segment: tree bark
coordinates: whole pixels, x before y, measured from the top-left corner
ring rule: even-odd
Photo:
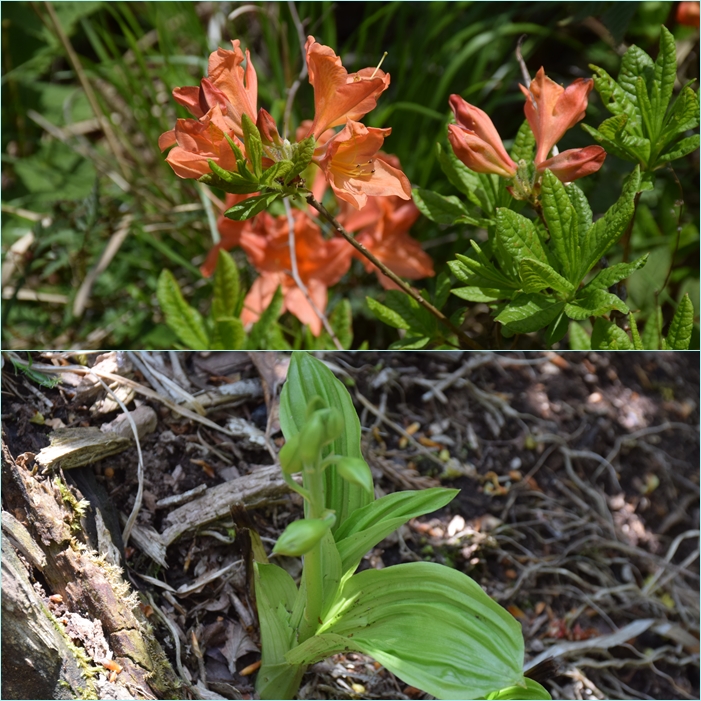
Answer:
[[[33,455],[27,452],[15,460],[3,440],[2,457],[3,540],[2,545],[2,698],[12,699],[123,698],[184,698],[181,685],[120,569],[107,563],[88,544],[81,521],[80,492],[76,495],[56,476],[32,474]],[[95,639],[75,638],[77,623],[95,632]],[[59,614],[54,614],[47,595],[61,595]],[[118,667],[116,676],[108,670]]]

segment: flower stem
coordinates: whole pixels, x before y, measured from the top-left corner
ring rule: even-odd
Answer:
[[[305,196],[308,204],[317,210],[333,227],[345,239],[360,253],[378,268],[385,275],[398,285],[401,289],[452,331],[458,338],[462,345],[474,349],[482,349],[482,347],[456,326],[439,310],[429,302],[413,287],[405,282],[378,259],[366,248],[352,236],[345,229],[328,211],[325,207],[314,198],[313,194],[309,193]]]
[[[321,612],[323,600],[323,589],[322,544],[320,540],[304,557],[303,572],[306,588],[306,604],[299,632],[299,643],[303,642],[314,634],[319,625],[319,619]],[[306,516],[313,519],[322,518],[325,509],[324,478],[319,455],[313,465],[304,465],[304,484],[310,497],[305,504]]]

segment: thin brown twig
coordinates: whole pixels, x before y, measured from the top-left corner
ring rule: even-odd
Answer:
[[[288,240],[290,252],[291,268],[291,275],[295,283],[305,297],[314,312],[321,321],[325,329],[331,338],[337,350],[345,350],[337,337],[326,316],[317,306],[313,300],[306,286],[300,278],[297,262],[295,241],[294,222],[288,199],[283,200],[288,223]]]
[[[308,204],[318,211],[334,228],[340,235],[384,274],[399,286],[405,292],[455,334],[463,345],[476,350],[482,350],[483,348],[455,325],[439,310],[424,298],[415,288],[408,284],[392,271],[349,233],[345,229],[328,211],[324,206],[315,199],[312,193],[307,193],[306,198]]]

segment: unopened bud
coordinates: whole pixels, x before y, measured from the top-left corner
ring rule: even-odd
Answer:
[[[307,403],[306,409],[305,420],[308,421],[314,413],[322,409],[326,409],[326,405],[322,397],[316,395],[311,397]]]
[[[286,441],[279,453],[279,459],[281,467],[284,473],[291,474],[302,471],[303,467],[302,460],[300,454],[300,434],[296,434]]]
[[[373,480],[369,465],[361,458],[345,457],[336,462],[336,468],[338,473],[342,478],[351,483],[359,486],[369,493],[373,494]]]
[[[321,413],[322,412],[316,411],[305,424],[300,433],[300,441],[299,454],[303,462],[306,464],[314,463],[318,458],[321,448],[324,443],[325,428]]]
[[[273,549],[273,553],[293,557],[301,556],[311,551],[315,546],[323,537],[329,528],[329,523],[320,519],[304,519],[290,523],[278,539]]]

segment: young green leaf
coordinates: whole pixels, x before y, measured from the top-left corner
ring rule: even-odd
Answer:
[[[299,142],[295,146],[292,158],[292,167],[285,177],[285,184],[288,184],[308,167],[313,156],[316,145],[314,137],[310,136]]]
[[[213,319],[235,316],[235,311],[237,307],[240,287],[238,269],[231,256],[228,252],[222,249],[218,252],[217,263],[214,276],[214,285],[211,315]]]
[[[517,164],[521,159],[528,162],[533,161],[535,149],[535,138],[527,120],[524,120],[521,125],[514,140],[510,156]]]
[[[307,403],[312,396],[319,395],[325,401],[326,405],[336,407],[341,411],[345,432],[323,451],[323,455],[334,454],[358,458],[362,458],[360,447],[360,424],[352,401],[348,391],[322,362],[305,353],[296,352],[292,354],[287,379],[280,396],[280,424],[286,439],[302,431]],[[325,469],[324,475],[326,486],[326,507],[335,511],[337,520],[333,528],[334,533],[355,510],[364,506],[372,501],[374,497],[359,487],[343,480],[332,467]]]
[[[643,347],[647,350],[658,350],[662,344],[662,315],[660,307],[658,305],[653,314],[646,322],[641,337]]]
[[[461,572],[434,563],[414,562],[377,570],[371,568],[348,579],[315,637],[287,653],[286,660],[293,664],[309,664],[324,658],[332,651],[345,649],[358,650],[373,657],[404,681],[443,699],[477,698],[510,685],[526,686],[521,668],[523,661],[523,638],[520,626],[513,617],[486,595],[479,585]],[[446,673],[445,650],[450,650],[450,674]]]
[[[450,291],[456,296],[467,301],[476,302],[489,303],[504,299],[509,299],[514,295],[514,290],[503,290],[495,288],[471,286],[454,288]]]
[[[591,316],[601,316],[607,314],[614,309],[626,314],[629,312],[628,308],[620,298],[604,289],[599,289],[595,288],[582,290],[578,295],[576,299],[566,304],[565,309],[566,314],[572,319],[579,320],[583,320]]]
[[[629,324],[631,332],[631,336],[633,344],[634,350],[644,350],[644,346],[638,330],[637,324],[635,320],[634,316],[631,311],[628,316]]]
[[[479,225],[479,220],[471,217],[461,201],[455,196],[446,196],[421,188],[414,188],[412,192],[413,198],[418,208],[424,216],[439,224],[450,225],[458,223],[464,223],[472,225]]]
[[[370,310],[379,320],[388,325],[400,329],[410,329],[410,321],[405,320],[400,314],[370,297],[366,297],[366,302]]]
[[[591,350],[591,341],[589,336],[579,323],[572,321],[569,325],[569,344],[571,350]]]
[[[277,192],[270,192],[248,198],[237,204],[225,211],[226,217],[235,221],[241,221],[249,219],[267,209],[281,194]]]
[[[690,343],[693,328],[694,312],[693,305],[688,294],[685,294],[679,304],[670,325],[665,344],[668,350],[688,350]]]
[[[253,174],[258,181],[262,174],[262,160],[263,150],[261,137],[258,129],[253,121],[246,113],[243,113],[241,120],[245,147],[248,160],[251,165]]]
[[[497,224],[496,237],[498,245],[517,263],[523,258],[531,258],[547,264],[548,260],[539,236],[532,221],[517,213],[505,208],[497,208]]]
[[[437,510],[449,503],[457,495],[458,490],[435,487],[417,491],[402,491],[386,495],[355,511],[335,533],[336,544],[341,558],[343,574],[354,571],[366,553],[392,532],[411,519]]]
[[[564,186],[551,171],[546,170],[542,182],[542,200],[543,214],[550,234],[553,251],[567,280],[573,283],[579,283],[580,255],[580,236],[577,229],[578,219]]]
[[[619,263],[603,269],[599,271],[585,287],[584,290],[595,289],[606,289],[631,275],[634,271],[643,267],[648,260],[649,254],[646,254],[630,263]]]
[[[215,332],[218,348],[222,350],[239,350],[243,348],[245,340],[245,332],[241,320],[236,317],[219,317],[214,320],[215,328]]]
[[[286,160],[282,160],[276,162],[262,173],[260,180],[260,185],[268,187],[279,187],[277,181],[282,180],[283,182],[291,171],[293,167],[292,161]]]
[[[549,692],[541,685],[536,681],[526,677],[525,679],[526,689],[520,686],[514,686],[506,687],[496,692],[488,694],[485,699],[492,701],[539,701],[543,700],[546,701],[551,699]]]
[[[165,316],[166,323],[176,334],[182,343],[194,350],[209,349],[209,340],[202,317],[198,311],[188,305],[173,274],[165,268],[160,274],[157,287],[157,296],[159,304]]]
[[[541,294],[534,293],[530,294],[522,293],[515,296],[497,316],[496,320],[512,333],[530,333],[546,327],[556,318],[565,305],[564,301],[554,299]]]
[[[527,293],[534,292],[539,292],[544,289],[550,288],[565,295],[570,296],[575,291],[575,287],[547,264],[531,258],[525,258],[520,261],[519,272],[520,277],[523,283],[523,291]]]
[[[603,217],[595,222],[586,234],[581,253],[581,265],[578,275],[580,279],[595,265],[608,250],[624,233],[635,211],[634,201],[640,182],[640,170],[637,166],[626,181],[621,196],[607,211]]]
[[[598,317],[595,322],[591,338],[591,348],[594,350],[633,350],[633,345],[626,332],[615,324],[600,317]]]
[[[250,331],[247,343],[248,350],[261,349],[269,349],[275,323],[280,315],[282,308],[283,301],[282,288],[278,287],[269,305],[254,324]]]

